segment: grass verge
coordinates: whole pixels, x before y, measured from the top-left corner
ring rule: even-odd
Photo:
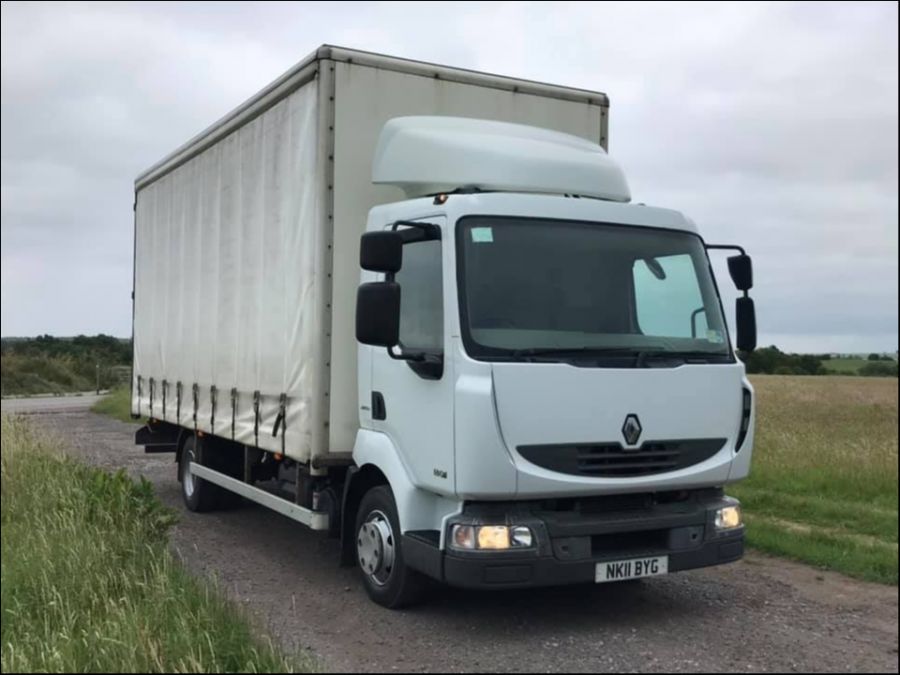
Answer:
[[[191,577],[173,558],[167,543],[167,531],[174,521],[174,514],[155,499],[148,481],[134,482],[125,473],[109,474],[60,456],[20,418],[2,418],[2,579],[0,583],[0,637],[2,672],[189,672],[290,672],[306,665],[285,657],[266,639],[258,637],[242,612],[218,594],[214,588]]]
[[[131,405],[130,390],[123,388],[116,388],[107,395],[95,403],[91,408],[92,412],[108,415],[122,421],[130,423],[134,423],[137,421],[131,418]]]
[[[898,581],[898,439],[897,430],[898,392],[895,379],[849,377],[751,376],[757,395],[757,428],[751,478],[728,489],[742,501],[748,525],[748,544],[758,549],[827,568],[870,581],[897,585]]]

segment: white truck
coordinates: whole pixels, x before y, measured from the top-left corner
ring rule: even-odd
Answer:
[[[148,452],[174,452],[185,504],[200,512],[249,499],[340,539],[343,564],[358,564],[367,593],[379,604],[396,608],[417,599],[428,578],[454,586],[486,589],[616,581],[735,561],[742,556],[744,532],[739,505],[722,488],[748,475],[753,441],[754,395],[729,335],[707,250],[736,248],[728,269],[738,289],[736,347],[746,351],[756,347],[751,262],[740,247],[707,245],[691,220],[677,211],[632,203],[624,174],[607,154],[609,99],[598,93],[325,46],[135,180],[132,415],[149,420],[135,435]]]

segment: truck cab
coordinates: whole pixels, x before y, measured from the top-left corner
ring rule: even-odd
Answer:
[[[733,561],[742,556],[744,531],[738,502],[724,494],[724,486],[748,476],[753,442],[753,391],[732,343],[704,240],[691,220],[677,211],[631,203],[625,177],[600,146],[563,134],[506,123],[404,117],[387,123],[376,153],[372,179],[404,187],[411,199],[372,208],[360,247],[361,281],[357,303],[359,429],[353,455],[356,471],[383,473],[395,508],[356,509],[356,555],[372,598],[389,605],[406,601],[406,575],[423,574],[462,588],[503,588],[635,578]],[[752,299],[739,298],[737,347],[748,351],[756,345]],[[752,283],[749,258],[741,251],[728,262],[734,281],[746,293]]]

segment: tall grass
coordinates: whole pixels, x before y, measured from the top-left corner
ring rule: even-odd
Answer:
[[[211,587],[189,576],[169,553],[166,532],[175,520],[172,512],[157,502],[147,481],[133,482],[125,473],[109,474],[60,456],[20,418],[2,418],[2,580],[0,588],[2,671],[87,672],[290,671],[297,665],[279,653],[269,641],[256,636],[245,616]]]
[[[896,379],[840,377],[751,376],[757,393],[756,443],[750,479],[729,489],[743,501],[748,520],[748,542],[758,548],[837,570],[868,580],[898,584],[898,392]]]

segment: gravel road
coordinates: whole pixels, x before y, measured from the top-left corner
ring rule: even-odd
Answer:
[[[401,612],[385,610],[370,602],[352,570],[338,568],[338,544],[292,521],[254,505],[223,513],[193,514],[183,510],[171,455],[146,455],[131,443],[134,426],[86,412],[62,412],[35,416],[34,421],[60,436],[61,445],[89,462],[108,468],[124,467],[153,481],[162,500],[182,512],[171,541],[187,566],[199,574],[214,575],[231,596],[247,606],[289,650],[310,650],[329,671],[526,671],[530,672],[679,671],[892,671],[898,670],[898,597],[896,588],[863,583],[800,565],[755,555],[728,566],[675,574],[642,582],[513,592],[478,593],[438,588],[428,605]]]

